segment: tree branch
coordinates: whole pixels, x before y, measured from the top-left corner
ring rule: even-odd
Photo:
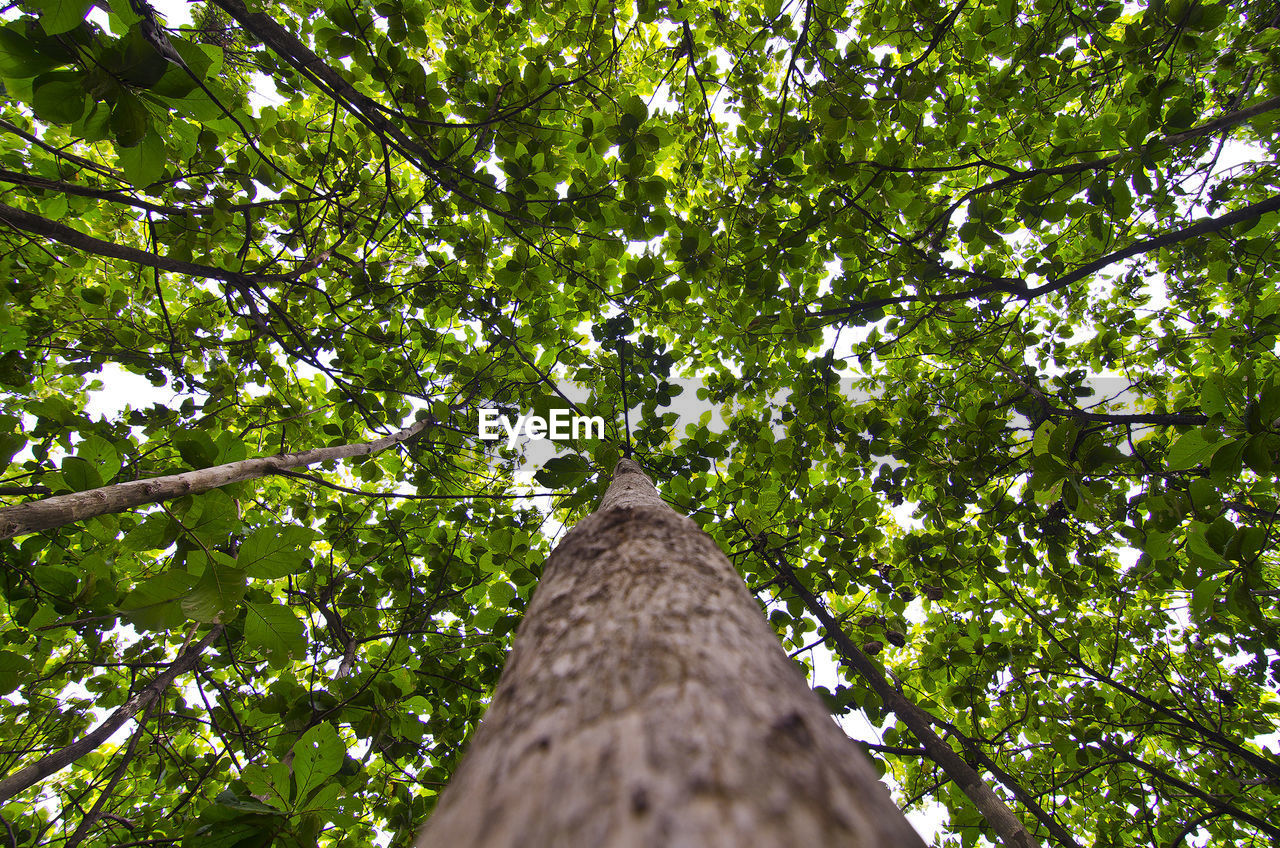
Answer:
[[[107,785],[100,793],[92,809],[84,815],[79,825],[65,844],[63,848],[77,848],[97,820],[105,817],[122,822],[132,830],[137,825],[118,816],[103,812],[103,808],[134,757],[138,741],[142,735],[145,723],[155,705],[154,701],[148,705],[131,736],[127,747],[120,762]]]
[[[1030,289],[1020,297],[1026,300],[1063,288],[1113,263],[1204,235],[1219,232],[1235,225],[1280,209],[1280,195],[1273,195],[1265,200],[1214,218],[1206,218],[1184,228],[1139,241],[1090,262],[1057,279],[1036,288]]]
[[[85,253],[132,262],[143,266],[199,278],[216,279],[242,285],[247,283],[284,282],[296,279],[296,274],[247,274],[195,263],[177,260],[96,238],[64,225],[16,208],[0,204],[0,222],[20,230],[72,247]]]
[[[1275,839],[1280,839],[1280,829],[1240,809],[1236,806],[1190,784],[1138,758],[1122,747],[1104,739],[1102,743],[1104,748],[1119,759],[1132,765],[1152,776],[1210,804],[1223,812],[1258,828]]]
[[[1280,209],[1280,195],[1274,195],[1262,201],[1214,218],[1204,218],[1184,228],[1144,239],[1085,264],[1058,278],[1038,287],[1032,288],[1002,280],[964,291],[929,294],[914,294],[885,297],[840,307],[806,311],[805,318],[840,317],[886,306],[918,302],[937,304],[972,299],[998,292],[1008,294],[1025,301],[1059,290],[1113,263],[1198,237],[1222,231],[1238,224]]]
[[[130,719],[140,711],[148,708],[178,676],[193,668],[199,660],[203,652],[223,631],[223,624],[214,626],[202,640],[182,653],[148,686],[128,699],[108,718],[78,740],[22,768],[0,780],[0,805],[100,746]]]
[[[863,678],[889,709],[893,711],[919,741],[928,755],[971,800],[1005,845],[1029,848],[1038,844],[1004,802],[963,758],[933,731],[928,715],[888,681],[880,669],[856,647],[817,598],[802,585],[789,565],[781,555],[776,555],[757,539],[755,546],[758,553],[770,562],[831,636],[840,654]],[[1073,838],[1015,784],[1009,788],[1065,847],[1079,848]]]
[[[271,473],[280,473],[287,469],[371,454],[413,438],[434,422],[429,418],[380,439],[244,460],[181,473],[125,482],[74,493],[56,496],[0,509],[0,540],[57,527],[105,514],[119,512],[135,507],[200,493]]]
[[[292,33],[268,15],[250,11],[241,0],[210,0],[288,63],[314,82],[341,107],[372,130],[406,158],[416,169],[438,186],[456,192],[469,202],[502,218],[515,220],[527,225],[538,225],[536,221],[496,207],[471,193],[463,192],[457,180],[469,181],[486,190],[505,197],[507,193],[478,177],[440,159],[424,145],[407,135],[388,119],[382,106],[358,90],[313,52]]]

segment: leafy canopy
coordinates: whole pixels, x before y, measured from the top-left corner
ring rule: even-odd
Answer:
[[[479,717],[557,527],[591,510],[615,461],[628,448],[732,556],[790,651],[824,636],[776,570],[784,560],[1042,839],[1086,845],[1262,845],[1275,836],[1280,629],[1275,474],[1280,458],[1277,249],[1280,22],[1275,3],[965,0],[945,8],[913,0],[716,2],[338,1],[332,4],[204,0],[181,26],[125,0],[23,0],[0,23],[0,444],[3,504],[290,451],[367,441],[427,419],[421,438],[344,463],[303,468],[0,542],[0,772],[12,774],[76,740],[198,647],[196,662],[117,735],[0,806],[8,845],[252,845],[409,845]],[[938,842],[969,846],[991,831],[854,672],[842,666],[830,703],[882,726],[870,748],[909,806],[940,803],[948,819]],[[569,443],[536,477],[553,497],[531,498],[512,451],[476,438],[477,409],[546,410],[569,404],[609,421],[607,437]],[[114,368],[143,376],[175,398],[100,417],[87,406]],[[676,428],[680,375],[723,417]]]

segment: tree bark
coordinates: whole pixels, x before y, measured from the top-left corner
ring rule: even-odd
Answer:
[[[673,848],[840,846],[924,846],[855,744],[844,734],[785,653],[739,575],[709,535],[665,504],[637,463],[622,459],[599,509],[576,526],[555,550],[517,634],[506,668],[467,753],[419,837],[418,848],[527,846]]]
[[[199,493],[286,469],[371,454],[414,437],[432,422],[427,418],[388,436],[368,442],[354,443],[244,460],[182,473],[126,482],[0,508],[0,540],[53,528],[101,515]]]

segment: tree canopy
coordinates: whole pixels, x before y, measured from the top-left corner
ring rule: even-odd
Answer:
[[[405,846],[428,814],[478,719],[557,530],[593,508],[619,456],[634,455],[674,507],[696,519],[727,551],[799,662],[819,639],[838,646],[840,682],[822,690],[836,713],[862,712],[882,731],[867,746],[908,809],[935,802],[947,811],[939,844],[977,845],[991,828],[896,712],[876,678],[910,701],[1046,845],[1265,845],[1276,839],[1280,786],[1280,575],[1275,474],[1280,464],[1279,5],[1274,2],[1055,0],[669,2],[339,0],[324,8],[291,0],[203,0],[180,27],[137,0],[18,0],[0,13],[0,455],[0,507],[244,460],[409,435],[339,462],[271,468],[254,478],[0,540],[0,846]],[[565,409],[606,418],[606,437],[565,440],[529,486],[518,450],[476,438],[480,408]],[[115,366],[146,377],[175,400],[96,417],[86,406]],[[724,418],[676,426],[681,377]]]

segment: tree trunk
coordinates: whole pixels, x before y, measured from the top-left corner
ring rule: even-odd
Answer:
[[[432,422],[427,418],[388,436],[368,442],[345,444],[299,452],[249,459],[182,473],[120,483],[74,493],[54,496],[0,509],[0,540],[53,528],[105,514],[119,512],[139,506],[174,499],[190,494],[196,494],[287,469],[371,454],[413,438]]]
[[[799,846],[923,846],[856,745],[848,739],[787,656],[737,572],[709,536],[665,504],[638,465],[622,459],[599,509],[577,525],[554,551],[520,628],[490,706],[454,778],[419,837],[418,848],[541,846],[560,848]]]

